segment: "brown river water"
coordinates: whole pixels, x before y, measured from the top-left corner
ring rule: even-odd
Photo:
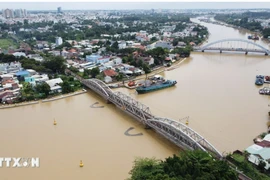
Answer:
[[[40,168],[10,168],[4,167],[0,168],[0,180],[24,179],[35,180],[54,180],[63,179],[67,180],[82,179],[105,180],[111,179],[115,180],[127,178],[135,157],[154,157],[163,159],[181,150],[151,130],[147,130],[135,120],[111,104],[106,104],[104,100],[90,90],[88,93],[56,101],[8,109],[1,109],[0,128],[0,157],[40,157]],[[184,117],[189,116],[189,126],[202,135],[221,152],[230,152],[238,149],[242,150],[251,145],[254,137],[267,129],[269,96],[258,95],[259,88],[254,85],[256,74],[270,75],[270,62],[267,56],[222,53],[194,52],[191,57],[185,60],[178,69],[161,73],[165,78],[177,80],[178,84],[174,87],[138,96],[135,91],[122,88],[115,90],[124,92],[150,107],[152,113],[158,116],[171,118],[177,120]],[[210,30],[209,42],[227,38],[238,38],[245,39],[251,33],[244,30],[239,30],[223,26],[206,23],[201,23]],[[130,134],[143,133],[143,136],[125,136],[125,131],[131,127],[135,127]],[[104,106],[104,108],[90,108],[96,102],[100,102],[95,106]],[[84,168],[79,167],[80,160],[84,162]],[[267,43],[258,41],[263,46],[268,47]],[[53,125],[54,117],[57,122],[57,126]]]

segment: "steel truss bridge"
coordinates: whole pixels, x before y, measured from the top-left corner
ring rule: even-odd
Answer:
[[[252,40],[234,39],[222,39],[224,40],[219,40],[205,45],[201,47],[193,47],[194,51],[199,51],[203,52],[207,50],[212,51],[218,51],[221,53],[224,51],[228,51],[243,52],[246,54],[248,54],[248,52],[259,53],[264,53],[265,55],[269,55],[270,53],[270,51],[264,47],[251,41]]]
[[[222,154],[209,142],[203,137],[195,131],[189,127],[180,122],[173,120],[173,119],[157,117],[152,114],[149,107],[124,94],[120,92],[114,92],[103,82],[97,79],[85,79],[81,82],[87,87],[98,94],[105,99],[108,103],[112,103],[128,114],[135,118],[144,125],[153,129],[164,137],[171,141],[178,146],[182,148],[193,150],[198,149],[205,151],[218,158],[223,158]]]

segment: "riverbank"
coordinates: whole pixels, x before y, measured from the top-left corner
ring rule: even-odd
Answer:
[[[17,107],[29,105],[37,104],[40,102],[38,101],[31,101],[29,102],[15,103],[16,104],[2,105],[1,104],[0,109],[4,109],[9,108]]]
[[[59,96],[57,97],[46,99],[41,101],[42,103],[49,102],[65,98],[77,95],[82,94],[87,92],[87,90],[83,89],[82,90],[78,92],[79,91],[70,94],[64,95],[60,95],[60,98]]]
[[[85,93],[88,91],[84,89],[80,90],[73,93],[68,94],[64,95],[60,95],[52,98],[45,99],[40,101],[36,101],[24,102],[12,104],[6,105],[1,105],[0,108],[1,109],[13,108],[17,107],[30,105],[39,104],[39,102],[46,103],[44,102],[49,102],[62,99],[73,96]]]
[[[223,23],[221,24],[217,24],[219,25],[229,27],[240,30],[244,30],[250,33],[251,34],[257,34],[260,38],[261,40],[267,43],[270,43],[270,40],[266,38],[264,38],[262,33],[260,32],[251,31],[251,30],[244,28],[240,26],[238,26],[231,24],[226,23],[226,22],[214,19],[216,22]],[[216,23],[208,22],[214,24]]]
[[[147,77],[151,77],[161,73],[165,71],[169,71],[179,68],[181,63],[185,61],[188,58],[184,58],[174,62],[173,63],[170,67],[167,67],[161,66],[152,70],[151,73],[147,74]],[[146,76],[145,74],[143,75],[137,76],[136,78],[130,79],[125,81],[124,80],[124,84],[132,80],[133,81],[144,80]],[[134,89],[129,87],[128,87],[124,85],[123,84],[123,83],[119,82],[112,82],[114,83],[109,83],[106,85],[118,85],[118,87],[124,87],[130,89]]]

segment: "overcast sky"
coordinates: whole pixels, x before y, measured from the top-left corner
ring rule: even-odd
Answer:
[[[240,2],[236,3],[232,2],[192,2],[88,2],[76,2],[78,3],[72,2],[0,2],[1,9],[9,8],[14,9],[21,8],[29,10],[56,10],[59,6],[64,10],[80,10],[103,9],[113,10],[134,9],[240,9],[261,8],[270,8],[270,3],[266,2]]]

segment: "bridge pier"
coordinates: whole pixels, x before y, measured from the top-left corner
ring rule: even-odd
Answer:
[[[249,53],[246,51],[245,54],[246,55]]]
[[[150,129],[152,128],[148,125],[146,123],[144,129]]]
[[[112,102],[110,102],[107,98],[106,103],[107,104],[112,104]]]
[[[220,50],[220,53],[222,53],[222,50]]]
[[[268,53],[265,53],[265,56],[268,56]]]

